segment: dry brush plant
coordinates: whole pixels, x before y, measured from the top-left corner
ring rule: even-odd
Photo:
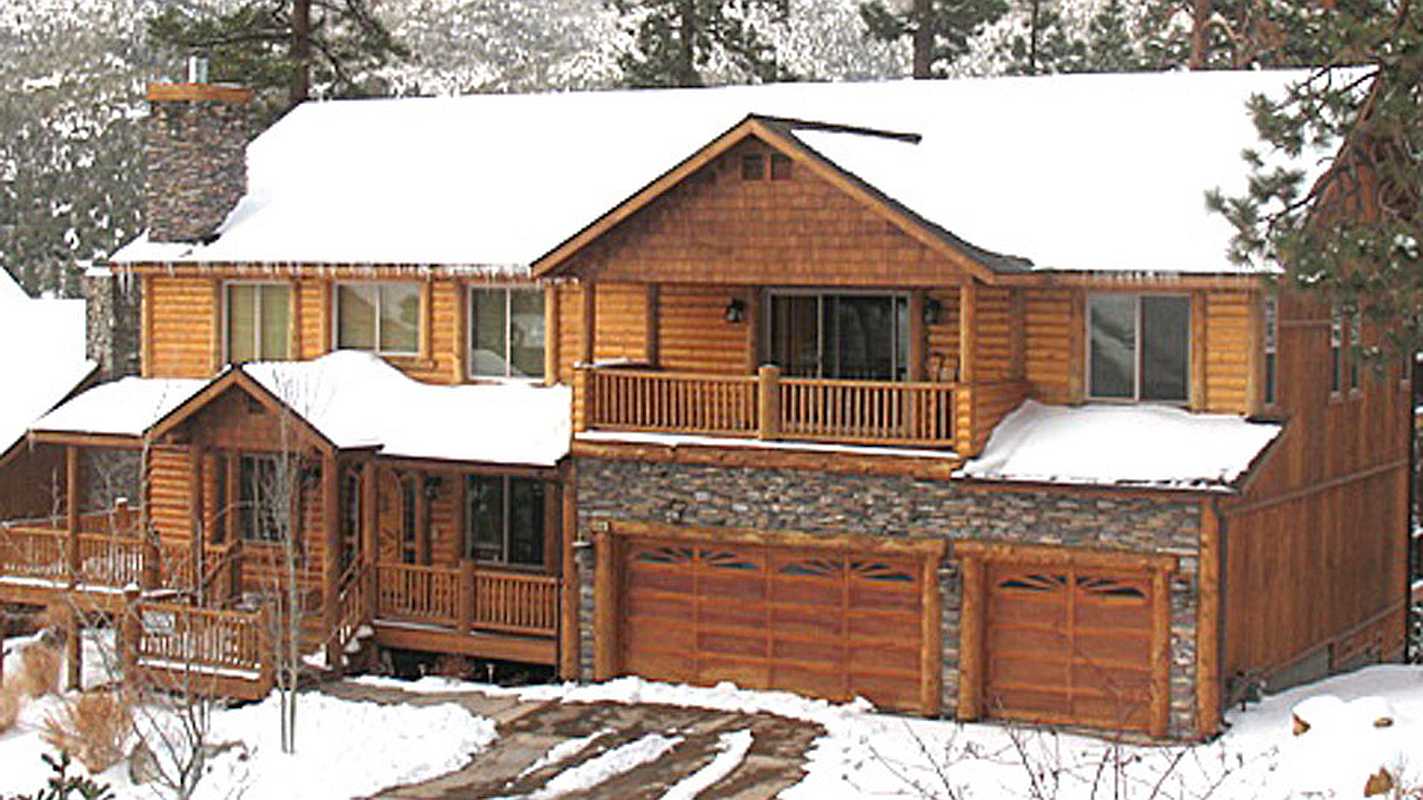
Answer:
[[[17,720],[21,705],[21,695],[15,681],[10,681],[0,687],[0,734],[12,729]]]
[[[20,651],[20,667],[16,680],[20,693],[30,698],[36,698],[57,692],[60,681],[60,670],[62,659],[59,651],[49,644],[39,642],[31,644]]]
[[[70,754],[92,773],[97,774],[110,768],[124,757],[133,726],[131,705],[121,691],[95,690],[72,696],[61,697],[58,710],[48,714],[44,724],[43,739],[53,747]]]

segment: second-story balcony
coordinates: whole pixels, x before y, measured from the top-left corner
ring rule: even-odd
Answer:
[[[1027,388],[1023,380],[973,384],[785,377],[777,366],[762,366],[755,375],[719,375],[661,371],[637,365],[582,366],[576,374],[582,412],[581,429],[631,431],[860,445],[953,450],[965,455],[980,448],[993,424],[1022,400]]]

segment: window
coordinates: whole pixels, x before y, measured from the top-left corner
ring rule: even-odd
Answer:
[[[771,156],[771,165],[770,176],[773,181],[789,180],[791,176],[792,163],[790,158],[784,154],[776,153]]]
[[[538,480],[491,476],[466,476],[466,524],[465,547],[466,557],[479,561],[524,566],[541,566],[544,561],[545,523],[545,484]]]
[[[338,284],[336,296],[336,348],[366,350],[384,354],[413,355],[419,351],[420,290],[417,283],[388,283]]]
[[[1272,293],[1265,294],[1263,307],[1264,329],[1264,401],[1265,405],[1277,405],[1278,359],[1277,355],[1278,341],[1278,296]]]
[[[1348,369],[1349,373],[1349,386],[1351,391],[1358,391],[1360,387],[1360,364],[1363,353],[1362,338],[1361,312],[1356,309],[1347,314],[1349,351]]]
[[[470,292],[470,371],[473,376],[508,378],[542,378],[545,372],[544,351],[544,294],[539,289],[472,288]]]
[[[1342,314],[1337,306],[1333,306],[1331,310],[1330,335],[1330,352],[1331,362],[1330,393],[1336,395],[1340,392],[1342,384],[1342,349],[1343,329]]]
[[[779,366],[787,376],[861,380],[904,380],[908,372],[908,296],[892,294],[823,294],[812,292],[777,292],[769,297],[770,311],[767,315],[769,360]]]
[[[1189,297],[1169,295],[1102,294],[1089,296],[1088,303],[1088,392],[1091,398],[1185,403],[1188,399],[1189,371],[1190,304]]]
[[[283,498],[289,496],[281,482],[281,471],[276,457],[245,455],[240,457],[239,496],[239,523],[241,537],[246,541],[277,542],[282,540],[285,527],[283,519],[287,512]]]
[[[283,360],[289,358],[290,326],[290,287],[285,284],[247,283],[230,283],[225,286],[225,304],[227,363],[239,363],[261,360]]]
[[[765,161],[764,156],[757,154],[748,154],[741,157],[741,174],[743,180],[754,181],[764,180],[765,174]]]

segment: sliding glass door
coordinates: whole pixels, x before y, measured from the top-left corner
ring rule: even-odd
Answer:
[[[907,373],[908,301],[906,296],[886,293],[838,293],[788,291],[770,293],[767,340],[767,358],[780,367],[786,376],[858,380],[904,380]]]

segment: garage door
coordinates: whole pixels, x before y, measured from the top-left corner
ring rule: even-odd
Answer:
[[[1122,729],[1148,730],[1151,720],[1153,625],[1153,584],[1150,575],[1083,569],[991,563],[986,568],[984,711],[995,716],[1033,721],[1082,724]]]
[[[794,549],[760,545],[734,546],[629,538],[622,549],[619,645],[620,671],[653,679],[707,685],[729,680],[749,689],[784,689],[836,701],[862,695],[880,707],[934,713],[937,709],[937,688],[928,691],[924,671],[925,613],[937,614],[937,603],[926,610],[924,596],[925,556],[894,556],[815,549]],[[936,638],[936,618],[928,628]]]

